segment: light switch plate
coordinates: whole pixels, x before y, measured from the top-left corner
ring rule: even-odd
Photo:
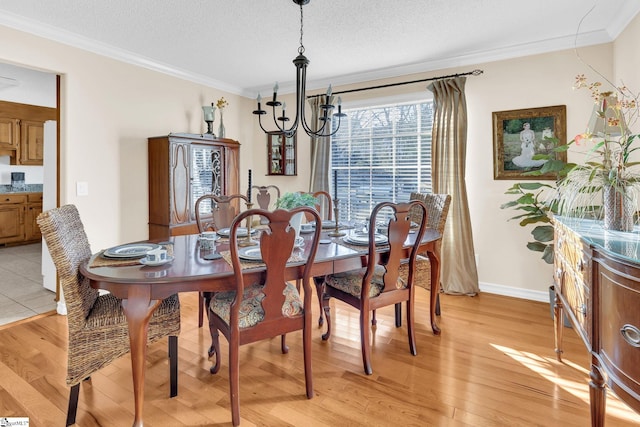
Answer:
[[[89,192],[88,182],[77,182],[76,185],[76,192],[77,196],[88,196]]]

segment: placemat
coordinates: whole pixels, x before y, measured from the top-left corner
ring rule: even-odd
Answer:
[[[102,250],[92,261],[88,268],[103,267],[128,266],[141,265],[140,258],[131,259],[113,258],[103,257],[104,250]],[[169,257],[173,256],[173,244],[165,244],[161,246],[166,249]]]
[[[240,258],[240,264],[242,269],[249,269],[254,268],[265,267],[265,262],[245,261]],[[221,251],[220,254],[227,263],[232,266],[231,256],[230,255],[230,251]],[[300,262],[304,261],[304,258],[297,255],[293,255],[288,259],[288,263]]]

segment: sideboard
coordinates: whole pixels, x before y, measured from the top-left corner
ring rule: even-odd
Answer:
[[[554,321],[556,352],[558,361],[562,359],[563,313],[569,318],[575,330],[582,339],[591,355],[590,380],[589,384],[592,426],[604,426],[604,419],[607,387],[634,410],[640,413],[640,230],[629,233],[604,230],[601,221],[561,217],[554,217],[554,274],[555,290]]]

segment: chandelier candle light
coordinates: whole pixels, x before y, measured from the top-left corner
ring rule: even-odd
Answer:
[[[328,88],[323,102],[319,107],[321,111],[319,120],[322,121],[322,125],[319,129],[314,130],[307,124],[305,114],[306,86],[306,70],[309,63],[310,62],[304,54],[305,50],[303,43],[303,5],[309,4],[310,0],[293,0],[294,3],[300,6],[300,45],[298,49],[298,55],[293,61],[296,68],[296,108],[295,117],[290,127],[287,127],[287,123],[290,119],[286,114],[286,103],[282,103],[277,100],[278,82],[274,85],[272,101],[265,102],[267,106],[272,107],[273,120],[278,132],[290,137],[294,135],[300,123],[307,134],[312,137],[331,136],[337,132],[340,126],[340,122],[341,118],[346,116],[341,110],[341,98],[337,97],[338,112],[331,115],[338,118],[338,124],[333,132],[329,133],[325,132],[325,128],[331,120],[330,113],[335,107],[331,102],[332,94],[331,84]],[[268,114],[261,106],[261,97],[259,93],[257,97],[257,110],[253,111],[253,114],[258,116],[260,127],[266,133],[270,133],[275,132],[266,130],[261,121],[261,116]],[[281,116],[277,117],[276,107],[282,107],[281,112]]]

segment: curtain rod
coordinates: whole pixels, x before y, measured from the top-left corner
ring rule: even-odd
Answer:
[[[333,95],[363,91],[383,88],[404,85],[423,82],[438,80],[457,77],[470,75],[477,76],[483,74],[483,70],[475,69],[475,70],[467,72],[435,77],[416,80],[403,82],[393,83],[375,86],[361,88],[341,91],[333,92]],[[307,98],[315,98],[320,96],[324,96],[326,94],[319,94],[307,96]]]

